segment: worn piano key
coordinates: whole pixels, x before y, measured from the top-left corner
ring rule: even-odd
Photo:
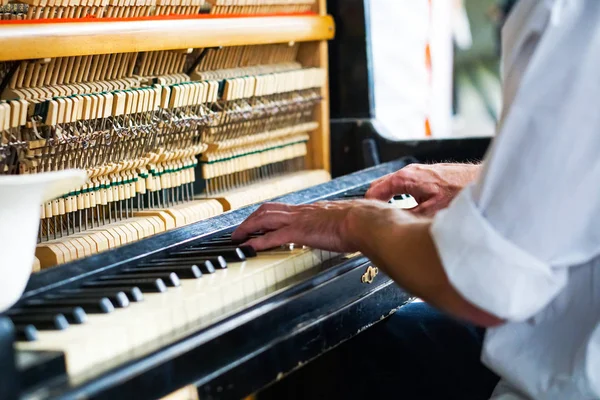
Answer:
[[[241,245],[241,242],[232,240],[231,237],[227,238],[217,237],[219,238],[215,238],[204,241],[200,244],[192,246],[192,247],[203,246],[212,246],[216,247],[221,246],[228,246]]]
[[[14,309],[10,310],[9,315],[21,316],[40,315],[44,315],[51,314],[53,315],[60,314],[64,315],[67,320],[70,324],[83,324],[87,319],[87,315],[82,307],[62,307],[40,308],[39,307]]]
[[[207,258],[220,256],[224,258],[227,262],[244,261],[246,257],[243,251],[238,247],[220,247],[216,248],[187,249],[176,251],[169,253],[169,257],[176,258],[201,257]]]
[[[53,294],[45,296],[44,299],[51,301],[57,299],[86,299],[94,301],[99,301],[103,298],[108,298],[115,308],[123,308],[129,306],[130,300],[124,292],[120,291],[114,291],[111,293],[94,293],[78,292],[66,294]]]
[[[142,301],[144,297],[142,292],[139,287],[133,286],[126,286],[122,287],[100,288],[89,288],[85,287],[77,289],[68,289],[62,290],[57,293],[57,296],[70,297],[85,297],[96,298],[96,296],[105,297],[109,298],[114,305],[117,305],[118,301],[114,302],[116,298],[121,298],[120,293],[125,294],[130,302],[138,302]]]
[[[199,267],[195,265],[190,266],[169,266],[165,267],[155,266],[142,266],[135,268],[130,268],[120,271],[124,274],[136,274],[159,273],[167,273],[172,272],[177,274],[180,279],[197,279],[202,277],[202,273]]]
[[[161,293],[167,291],[167,287],[164,281],[161,279],[148,278],[150,279],[130,279],[108,280],[101,280],[83,283],[83,288],[104,288],[108,289],[110,288],[137,287],[144,293]]]
[[[114,311],[114,306],[108,298],[104,297],[98,300],[84,299],[86,298],[76,299],[59,299],[37,300],[30,300],[24,303],[24,306],[31,308],[40,308],[67,307],[71,306],[76,307],[80,307],[84,309],[86,313],[110,313]]]
[[[38,330],[64,330],[69,327],[69,323],[66,317],[62,314],[41,314],[39,315],[16,315],[10,317],[15,325],[33,325]]]
[[[205,264],[210,263],[216,269],[222,269],[227,268],[227,262],[224,257],[220,256],[212,257],[205,257],[193,256],[189,255],[191,256],[166,257],[150,261],[144,264],[150,264],[154,265],[158,263],[162,265],[166,263],[170,263],[172,265],[196,265],[204,272],[203,268]]]
[[[228,242],[233,243],[232,238],[231,240],[232,234],[233,233],[226,233],[214,238],[208,240],[208,242]],[[256,232],[248,235],[248,238],[256,238],[262,236],[266,233],[260,232]]]
[[[216,264],[220,270],[226,268],[226,264],[222,263],[221,264],[217,258],[216,260],[213,260],[217,263],[215,264],[213,261],[209,260],[198,262],[193,265],[197,267],[198,267],[202,273],[207,274],[211,274],[215,273],[216,269],[215,266]]]
[[[217,251],[221,250],[230,251],[238,251],[235,249],[239,249],[245,257],[256,257],[256,251],[251,246],[245,245],[237,245],[230,243],[220,243],[208,242],[186,248],[183,251],[193,250],[194,251],[212,250]]]
[[[390,201],[390,203],[395,205],[397,207],[403,209],[410,209],[415,207],[419,204],[418,203],[413,197],[407,194],[401,194],[393,197]]]
[[[216,271],[215,265],[218,265],[218,269],[222,269],[227,267],[226,263],[223,259],[215,258],[214,260],[218,264],[214,264],[211,260],[201,259],[176,259],[161,259],[145,263],[140,265],[141,269],[147,267],[154,268],[164,268],[168,270],[170,268],[183,268],[195,266],[204,274],[212,274]]]
[[[33,341],[37,340],[38,336],[38,331],[34,325],[30,324],[15,324],[15,329],[16,339],[19,341]]]
[[[157,279],[161,279],[167,286],[174,287],[180,286],[180,280],[177,274],[173,272],[161,273],[155,273],[134,274],[126,273],[121,273],[113,275],[108,275],[98,278],[102,281],[111,281],[134,280]]]

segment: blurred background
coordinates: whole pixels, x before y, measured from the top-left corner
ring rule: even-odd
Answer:
[[[373,72],[375,113],[378,121],[384,128],[382,132],[387,139],[394,140],[459,137],[492,136],[501,111],[501,96],[499,30],[506,12],[516,1],[504,0],[371,0],[369,20],[371,28],[371,62]]]

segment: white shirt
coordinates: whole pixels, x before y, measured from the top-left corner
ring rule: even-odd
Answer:
[[[504,325],[487,330],[481,360],[502,378],[493,398],[522,398],[571,400],[600,398],[600,0],[521,0],[504,28],[504,111],[498,134],[486,157],[484,170],[479,181],[463,190],[449,207],[436,215],[431,231],[450,282],[464,297],[475,305],[507,321]]]

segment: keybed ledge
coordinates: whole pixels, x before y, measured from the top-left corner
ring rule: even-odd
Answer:
[[[251,45],[329,40],[334,37],[334,22],[332,16],[304,15],[286,15],[284,16],[260,16],[207,18],[202,16],[188,17],[128,19],[124,21],[95,21],[59,22],[55,21],[27,23],[20,21],[13,23],[0,21],[0,61],[4,61],[130,52]]]

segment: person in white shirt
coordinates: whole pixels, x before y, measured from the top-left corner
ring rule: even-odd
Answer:
[[[406,168],[373,184],[365,200],[294,206],[279,204],[264,204],[235,231],[234,238],[243,239],[251,232],[266,231],[267,235],[246,242],[260,250],[289,242],[342,252],[361,251],[398,283],[401,287],[447,315],[486,329],[480,356],[481,362],[501,378],[491,397],[495,399],[600,399],[600,0],[521,0],[514,8],[503,30],[503,114],[494,140],[481,166],[447,164]],[[383,201],[398,193],[411,193],[420,204],[411,212],[399,210]],[[402,386],[411,385],[397,375],[394,383],[401,394]],[[390,350],[388,357],[401,361],[402,355]]]

